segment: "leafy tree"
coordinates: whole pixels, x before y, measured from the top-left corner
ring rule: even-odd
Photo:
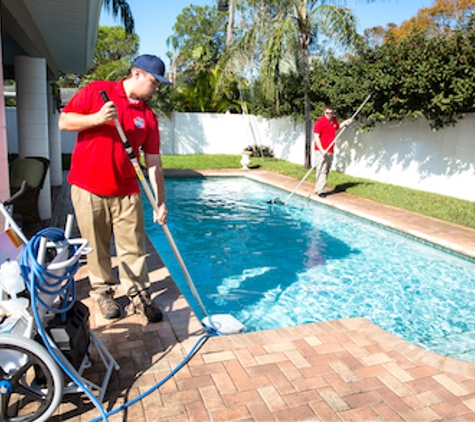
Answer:
[[[100,26],[98,32],[98,38],[95,49],[91,66],[85,75],[75,74],[69,74],[61,75],[59,79],[59,85],[62,87],[79,87],[84,85],[93,80],[118,80],[126,75],[130,67],[133,60],[138,55],[139,41],[137,34],[127,34],[125,30],[118,26],[110,27],[104,26]]]
[[[178,17],[173,28],[175,32],[167,41],[168,46],[173,48],[173,52],[168,54],[172,59],[171,68],[175,73],[171,76],[176,88],[174,93],[166,91],[161,95],[162,100],[166,94],[173,105],[169,104],[168,110],[173,109],[180,111],[223,112],[229,111],[236,112],[240,109],[238,87],[233,79],[227,80],[223,86],[220,82],[221,69],[218,62],[225,46],[226,22],[224,14],[219,12],[215,6],[211,7],[207,6],[201,7],[192,5],[184,9]]]
[[[377,27],[368,28],[364,30],[363,35],[364,33],[364,38],[367,44],[370,48],[374,48],[381,45],[384,41],[385,39],[387,30],[386,30],[381,26],[375,26]],[[391,28],[391,24],[387,26]]]
[[[206,62],[198,64],[201,66],[212,67],[217,63],[220,55],[224,48],[225,26],[225,18],[222,13],[219,13],[216,7],[202,6],[204,7],[191,5],[183,10],[181,14],[177,16],[176,24],[173,26],[174,34],[167,39],[167,46],[173,50],[172,55],[173,59],[176,63],[177,72],[182,72],[196,65],[196,58],[198,57]],[[197,54],[196,50],[201,50],[201,54]]]
[[[259,67],[259,88],[267,101],[274,104],[276,113],[280,113],[283,74],[302,75],[306,129],[305,158],[307,167],[310,167],[312,134],[312,127],[309,91],[310,86],[309,57],[312,52],[317,52],[319,37],[326,36],[337,46],[341,47],[352,44],[356,38],[356,19],[348,8],[320,3],[315,0],[282,0],[282,1],[256,2],[254,16],[260,16],[251,21],[245,32],[234,41],[232,48],[238,55],[243,51],[260,50],[249,56],[256,60]]]
[[[401,40],[389,35],[380,47],[361,49],[360,54],[343,61],[333,57],[312,70],[312,99],[323,99],[333,102],[341,114],[350,114],[368,93],[374,91],[371,101],[360,113],[366,124],[371,125],[378,121],[399,120],[408,117],[414,119],[423,116],[429,120],[432,128],[436,130],[446,126],[455,124],[465,113],[475,111],[475,32],[456,31],[450,36],[441,35],[427,39],[425,34],[414,34]]]
[[[471,32],[466,34],[460,31],[449,37],[441,35],[426,40],[423,35],[417,34],[399,41],[393,40],[387,42],[379,49],[366,58],[370,58],[368,77],[374,76],[376,93],[375,102],[376,109],[371,118],[375,120],[392,120],[407,117],[416,118],[422,115],[431,121],[431,126],[436,129],[453,124],[462,117],[462,113],[475,110],[475,34]]]
[[[93,58],[92,64],[89,70],[87,79],[92,80],[98,79],[107,80],[116,80],[125,76],[133,60],[138,55],[139,41],[137,34],[128,34],[121,28],[117,26],[111,27],[99,27],[98,37]]]
[[[475,0],[436,0],[430,8],[422,8],[414,18],[402,23],[400,27],[391,24],[385,32],[379,26],[365,33],[366,45],[360,46],[358,55],[351,58],[344,63],[340,63],[334,60],[325,64],[325,71],[311,75],[326,82],[327,96],[336,98],[335,93],[339,93],[339,101],[345,103],[353,96],[350,80],[358,81],[357,88],[364,87],[369,91],[373,90],[372,107],[365,107],[362,114],[370,125],[382,120],[397,120],[407,117],[414,119],[423,116],[429,120],[432,128],[436,129],[455,124],[466,112],[475,111],[474,65],[475,39],[473,28]],[[312,91],[322,95],[322,89],[313,84]]]
[[[168,108],[185,111],[217,111],[245,109],[267,117],[286,115],[304,117],[306,121],[306,153],[309,157],[311,142],[311,124],[326,101],[333,103],[341,117],[346,117],[354,112],[369,93],[373,92],[372,100],[362,109],[358,119],[369,127],[376,122],[426,116],[434,130],[455,123],[466,112],[475,111],[475,32],[470,30],[473,23],[472,0],[460,0],[456,9],[450,9],[456,2],[450,0],[434,2],[441,5],[429,14],[438,31],[410,30],[402,33],[391,23],[385,31],[381,26],[365,32],[365,38],[354,35],[354,22],[347,9],[333,6],[317,6],[317,1],[289,0],[270,0],[265,2],[254,0],[234,0],[227,5],[236,7],[239,17],[233,29],[233,41],[223,52],[225,25],[221,26],[219,51],[215,56],[212,43],[196,42],[193,47],[181,50],[187,29],[175,41],[182,60],[175,90],[162,89],[159,95],[166,95],[172,102]],[[355,46],[354,54],[342,57],[327,49],[328,41],[338,40]]]
[[[456,30],[472,30],[474,23],[475,0],[435,0],[432,6],[420,9],[416,16],[402,23],[399,27],[395,27],[390,30],[396,38],[404,38],[413,33],[425,34],[430,37],[434,37],[440,35],[447,35],[452,33]]]
[[[442,35],[450,35],[457,31],[471,32],[475,27],[475,0],[434,0],[432,6],[421,8],[415,16],[403,22],[398,26],[394,24],[389,24],[386,29],[380,27],[375,27],[365,31],[365,36],[370,45],[375,39],[380,45],[387,37],[401,40],[417,34],[430,38]]]
[[[217,90],[217,86],[219,79],[220,69],[217,64],[214,68],[203,70],[192,75],[185,85],[177,87],[175,97],[177,101],[176,111],[199,112],[214,112],[223,113],[228,111],[237,113],[240,109],[239,96],[236,83],[229,81],[225,89],[221,91]]]

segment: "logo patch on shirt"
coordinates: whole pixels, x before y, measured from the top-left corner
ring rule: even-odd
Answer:
[[[136,127],[136,128],[141,129],[145,127],[145,122],[143,118],[139,117],[135,117],[134,119],[134,123]]]

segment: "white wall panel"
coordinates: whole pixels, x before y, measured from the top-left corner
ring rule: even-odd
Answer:
[[[374,130],[363,133],[355,133],[355,126],[350,126],[337,143],[335,160],[333,168],[353,176],[475,201],[475,154],[475,114],[469,113],[456,126],[433,132],[428,122],[422,118],[415,121],[408,120],[377,124]],[[297,122],[289,118],[269,119],[253,116],[222,114],[190,113],[176,113],[170,118],[159,116],[162,154],[178,155],[199,153],[208,154],[239,154],[246,147],[254,144],[269,146],[278,158],[303,165],[304,158],[305,131],[303,122]],[[14,152],[16,139],[11,127],[16,120],[10,109],[6,113],[9,152]],[[72,152],[75,141],[75,133],[61,132],[61,143],[64,154]]]
[[[15,75],[17,90],[17,109],[18,149],[20,157],[35,156],[50,157],[48,131],[47,83],[46,68],[46,60],[43,58],[36,58],[25,56],[15,56]],[[38,207],[40,215],[42,219],[50,219],[52,214],[51,197],[51,184],[50,173],[48,172],[45,180],[44,187],[41,191]]]

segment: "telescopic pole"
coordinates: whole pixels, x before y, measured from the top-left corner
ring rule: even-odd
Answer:
[[[136,173],[137,177],[141,183],[146,195],[156,213],[158,216],[159,210],[152,192],[144,176],[137,158],[120,124],[117,119],[114,119],[114,123],[127,153]],[[162,224],[161,226],[165,234],[186,279],[191,291],[201,310],[206,317],[207,313],[189,273],[174,240],[166,224]],[[100,93],[105,103],[109,101],[107,94],[103,89]]]

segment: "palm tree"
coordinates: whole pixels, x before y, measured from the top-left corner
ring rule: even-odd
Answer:
[[[248,26],[241,37],[236,38],[230,47],[229,57],[242,56],[243,50],[249,58],[260,65],[259,73],[267,98],[275,103],[276,110],[279,106],[279,90],[280,76],[290,68],[300,69],[304,82],[304,95],[306,131],[305,156],[305,167],[310,168],[312,135],[312,124],[310,116],[310,100],[308,95],[310,86],[309,55],[312,47],[316,47],[319,35],[326,36],[334,45],[341,47],[352,44],[357,37],[356,28],[356,18],[348,8],[326,4],[319,4],[318,0],[273,0],[264,2],[254,1],[255,6],[251,18],[243,21]]]
[[[104,8],[108,11],[112,11],[113,17],[117,17],[120,13],[120,18],[125,29],[128,34],[134,33],[134,19],[132,15],[131,8],[126,0],[103,0],[103,4]]]

